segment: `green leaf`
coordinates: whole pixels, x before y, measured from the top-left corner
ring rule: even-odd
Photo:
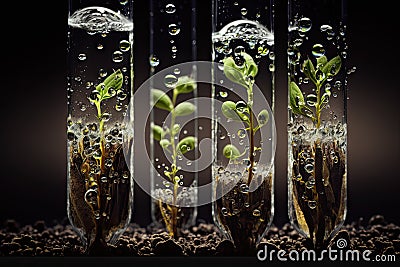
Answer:
[[[248,117],[245,114],[237,112],[236,107],[236,103],[232,101],[225,101],[222,105],[221,110],[224,116],[229,119],[236,121],[248,121]]]
[[[294,81],[290,82],[290,86],[289,91],[290,89],[290,106],[293,111],[298,114],[303,114],[302,109],[305,105],[304,97],[303,94],[300,89]]]
[[[226,77],[231,81],[237,84],[243,85],[243,86],[247,88],[248,85],[247,84],[245,80],[245,78],[241,70],[236,64],[233,58],[232,57],[228,57],[223,60],[224,65],[224,69],[223,70]]]
[[[240,54],[244,57],[245,61],[245,66],[246,70],[245,74],[247,78],[248,77],[250,76],[253,77],[254,79],[258,72],[258,67],[256,63],[255,63],[253,59],[250,55],[246,53],[244,53]]]
[[[244,66],[238,66],[232,57],[225,58],[223,62],[224,64],[224,73],[227,78],[231,81],[237,84],[243,85],[244,87],[248,88],[249,84],[253,81],[258,72],[258,67],[251,56],[249,54],[242,52],[240,56],[242,56],[244,60]],[[253,79],[249,78],[252,77]]]
[[[175,89],[178,94],[183,93],[189,93],[193,91],[197,88],[197,84],[191,77],[187,76],[182,76],[178,78],[178,81],[176,86]]]
[[[223,154],[226,158],[230,159],[234,159],[240,156],[240,151],[235,146],[231,144],[227,144],[224,148],[223,150]]]
[[[181,152],[183,154],[189,151],[194,149],[196,146],[197,140],[195,137],[191,136],[187,136],[179,142],[177,146],[177,150]]]
[[[326,64],[322,69],[326,76],[334,76],[338,74],[341,68],[342,62],[340,56],[337,56],[333,58],[328,62]]]
[[[317,84],[317,81],[315,73],[315,69],[311,60],[310,59],[306,59],[303,64],[302,69],[307,78],[308,78],[315,84]]]
[[[160,141],[164,135],[162,127],[157,125],[152,124],[153,138],[158,141]]]
[[[163,91],[158,89],[151,89],[151,93],[153,100],[153,102],[157,108],[165,110],[170,111],[173,109],[173,104],[171,100],[167,94]]]
[[[178,116],[186,116],[192,114],[196,109],[195,105],[189,102],[183,102],[181,103],[175,107],[175,115]]]
[[[171,144],[169,140],[167,139],[161,139],[159,143],[160,143],[161,147],[166,148]]]
[[[260,127],[264,126],[269,120],[269,114],[267,110],[265,109],[261,110],[257,117],[259,126]]]
[[[120,69],[118,69],[106,78],[103,82],[96,86],[96,90],[101,93],[101,92],[105,92],[107,95],[110,88],[113,88],[115,91],[120,89],[122,87],[123,81],[123,75]]]
[[[320,69],[327,63],[327,57],[325,56],[320,56],[322,57],[318,57],[317,60],[317,68]]]

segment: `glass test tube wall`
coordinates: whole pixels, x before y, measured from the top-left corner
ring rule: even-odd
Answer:
[[[196,67],[195,62],[184,67],[176,65],[185,62],[191,62],[196,60],[196,35],[195,20],[196,11],[195,0],[151,0],[150,5],[150,54],[149,61],[151,68],[151,114],[150,155],[152,163],[151,170],[151,190],[152,198],[151,213],[153,222],[166,228],[170,235],[177,238],[182,230],[194,224],[197,216],[197,184],[198,180],[195,160],[197,156],[197,135],[198,127],[196,119],[197,110],[196,99]]]
[[[212,10],[212,37],[213,47],[212,54],[213,62],[220,65],[213,67],[213,122],[214,162],[212,167],[213,185],[213,219],[226,238],[232,240],[240,253],[245,254],[255,249],[257,243],[262,239],[269,227],[273,217],[273,182],[274,178],[273,161],[275,149],[275,126],[271,109],[274,103],[274,78],[275,64],[273,22],[274,2],[257,0],[241,1],[214,0]]]
[[[289,29],[288,44],[288,89],[289,93],[288,102],[288,199],[289,215],[291,222],[300,233],[312,240],[316,248],[323,247],[344,222],[346,213],[347,183],[347,75],[345,64],[347,54],[345,1],[329,0],[289,0],[288,25]]]
[[[127,107],[132,100],[133,72],[133,55],[132,51],[133,39],[132,1],[107,1],[69,0],[68,35],[68,94],[67,143],[68,171],[67,184],[68,190],[67,209],[69,219],[74,229],[80,236],[88,253],[94,252],[108,244],[114,244],[130,222],[133,197],[133,163],[132,155],[133,143],[133,128],[128,118],[133,118],[132,114],[127,114]]]

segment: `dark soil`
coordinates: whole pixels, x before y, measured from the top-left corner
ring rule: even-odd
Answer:
[[[131,224],[120,238],[118,244],[110,246],[101,256],[140,256],[144,257],[165,256],[183,257],[188,256],[241,256],[235,250],[231,242],[220,237],[218,230],[213,224],[200,223],[186,231],[176,240],[171,239],[167,233],[161,229],[151,227],[143,228],[136,224]],[[80,240],[66,220],[48,225],[43,221],[38,221],[31,225],[20,226],[15,220],[7,220],[0,231],[0,256],[57,256],[85,256]],[[387,222],[383,216],[377,215],[367,220],[360,219],[356,222],[344,226],[333,239],[330,246],[335,248],[337,239],[341,238],[346,240],[348,245],[344,248],[363,251],[368,249],[377,254],[396,255],[398,260],[400,256],[400,226]],[[286,251],[312,249],[312,242],[300,236],[289,224],[285,224],[280,230],[273,224],[258,247],[263,249],[266,244],[269,250],[275,249],[277,251],[281,249]]]

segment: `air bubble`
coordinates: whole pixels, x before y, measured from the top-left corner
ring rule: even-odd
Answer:
[[[167,4],[165,8],[166,13],[171,14],[175,12],[176,10],[176,8],[174,4]]]
[[[170,36],[171,35],[175,35],[179,34],[180,30],[180,28],[175,24],[170,24],[168,28]]]
[[[84,197],[85,201],[89,204],[93,205],[97,203],[97,198],[98,194],[96,189],[88,189],[85,194]]]
[[[123,60],[123,56],[122,52],[118,51],[115,51],[112,56],[112,58],[113,62],[118,63],[122,62]]]
[[[177,47],[176,46],[172,46],[171,51],[174,53],[178,52],[177,51]]]
[[[246,135],[246,130],[244,129],[239,129],[237,133],[238,137],[240,138],[244,138]]]
[[[263,46],[259,46],[257,50],[258,54],[261,56],[265,56],[267,55],[269,51],[268,47]]]
[[[275,70],[275,65],[274,64],[270,64],[269,66],[269,70],[272,72],[276,71]]]
[[[82,111],[86,111],[87,108],[85,104],[82,104],[80,107],[81,112]]]
[[[155,55],[151,55],[149,58],[149,62],[151,67],[155,67],[159,65],[160,62],[157,56]]]
[[[301,18],[298,22],[298,30],[303,33],[307,32],[311,29],[312,25],[312,23],[310,19],[306,17]]]
[[[82,61],[86,60],[86,54],[82,53],[78,55],[78,59]]]
[[[222,98],[226,98],[228,95],[228,93],[224,91],[220,91],[219,94]]]
[[[236,110],[241,113],[245,112],[247,109],[247,104],[243,101],[238,101],[236,104]]]
[[[129,51],[130,47],[130,42],[126,40],[121,40],[119,46],[120,50],[123,52]]]
[[[126,5],[128,2],[128,0],[121,0],[119,1],[121,5]]]
[[[308,207],[311,209],[315,209],[317,205],[317,202],[313,200],[309,200],[308,203]]]
[[[175,68],[173,72],[175,73],[173,74],[179,75],[181,71],[180,70],[179,68]]]
[[[312,53],[314,57],[318,58],[325,55],[325,48],[320,44],[315,44],[312,49]]]
[[[306,103],[310,106],[316,106],[317,102],[317,96],[313,94],[308,94],[310,95],[307,95],[306,99]]]
[[[241,10],[241,14],[244,16],[247,15],[247,9],[246,8],[242,8]]]
[[[174,86],[176,86],[178,82],[178,78],[175,75],[170,74],[166,75],[164,79],[164,83],[166,87],[171,89],[176,87]]]
[[[234,50],[234,55],[237,56],[241,56],[243,52],[244,53],[245,52],[245,48],[242,46],[237,46]]]
[[[105,69],[100,69],[99,72],[99,76],[103,78],[107,75],[107,71],[103,70]]]
[[[228,210],[227,209],[223,207],[221,210],[221,212],[223,216],[227,216],[228,214]]]
[[[260,210],[256,209],[254,210],[253,211],[253,216],[258,217],[262,214],[261,213]]]
[[[98,50],[101,50],[105,47],[101,44],[98,44],[97,47]]]
[[[312,173],[314,169],[314,166],[311,164],[306,164],[304,167],[305,171],[308,173]]]
[[[249,191],[249,186],[246,184],[244,183],[240,185],[239,188],[241,193],[248,193]]]

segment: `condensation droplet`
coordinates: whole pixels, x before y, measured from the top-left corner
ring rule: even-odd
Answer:
[[[171,89],[176,87],[174,86],[176,86],[178,82],[178,78],[175,75],[169,74],[165,76],[164,81],[165,86]]]
[[[122,52],[118,51],[115,51],[112,56],[112,60],[116,63],[119,63],[123,61],[123,56]]]
[[[246,135],[246,130],[244,129],[239,129],[237,133],[238,137],[240,138],[244,138]]]
[[[318,58],[325,55],[325,48],[320,44],[315,44],[312,49],[312,53],[314,57]]]
[[[171,35],[175,35],[179,34],[180,30],[180,28],[175,24],[170,24],[168,27],[169,34]]]
[[[100,69],[99,72],[99,76],[103,78],[104,77],[107,75],[107,71],[103,70],[105,69]]]
[[[149,58],[149,62],[151,67],[155,67],[159,65],[160,62],[157,56],[155,55],[151,55]]]
[[[78,59],[82,61],[86,60],[86,54],[82,53],[78,55]]]
[[[165,8],[165,12],[169,14],[171,14],[175,12],[176,10],[176,9],[175,5],[170,3],[171,4],[167,4]]]
[[[227,216],[228,214],[228,210],[227,209],[223,207],[221,210],[221,212],[223,216]]]
[[[126,40],[121,40],[119,46],[120,50],[123,52],[129,51],[130,47],[130,42]]]
[[[309,200],[308,203],[308,207],[311,209],[315,209],[317,205],[317,202],[313,200]]]
[[[256,209],[254,210],[253,211],[253,216],[258,217],[262,214],[261,213],[260,210]]]
[[[298,22],[298,30],[303,33],[307,32],[311,29],[312,25],[312,23],[310,19],[306,17],[301,18]]]
[[[226,98],[228,95],[228,93],[224,91],[220,91],[219,94],[222,98]]]

